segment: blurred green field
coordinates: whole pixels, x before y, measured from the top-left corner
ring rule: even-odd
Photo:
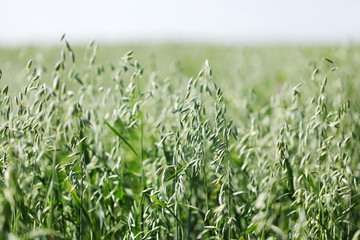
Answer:
[[[360,97],[356,90],[360,88],[360,46],[223,46],[167,44],[162,45],[72,46],[63,41],[59,46],[46,48],[32,47],[17,49],[0,49],[0,68],[2,72],[0,83],[0,239],[257,239],[356,239],[360,233],[360,198],[359,194],[360,162],[359,140],[360,134]]]
[[[329,90],[339,91],[345,91],[354,104],[355,109],[359,111],[359,107],[356,90],[360,85],[360,79],[358,69],[360,47],[356,45],[332,46],[255,46],[251,47],[241,46],[226,46],[186,44],[161,44],[159,45],[122,45],[118,46],[100,45],[96,59],[100,65],[107,67],[111,64],[116,65],[123,54],[130,50],[134,50],[134,55],[144,68],[147,76],[155,71],[160,78],[172,77],[181,75],[187,77],[196,76],[199,70],[206,59],[211,63],[215,81],[225,89],[229,98],[247,95],[250,89],[256,94],[260,104],[266,104],[271,96],[278,93],[284,85],[302,83],[306,84],[311,77],[314,67],[322,64],[324,58],[328,58],[334,61],[338,69],[333,75],[334,88]],[[20,88],[25,82],[25,65],[31,59],[45,70],[51,72],[60,57],[60,47],[26,47],[19,49],[0,49],[0,65],[3,72],[2,85],[10,84],[10,91]],[[83,61],[85,53],[85,47],[77,46],[73,48],[79,60],[77,65],[81,68],[88,62]],[[102,85],[111,84],[111,80],[98,84]]]

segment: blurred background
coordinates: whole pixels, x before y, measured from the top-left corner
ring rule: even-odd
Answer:
[[[33,59],[33,65],[42,70],[42,82],[52,82],[52,71],[61,57],[61,49],[66,49],[65,43],[59,40],[65,32],[65,38],[74,49],[76,57],[76,67],[80,73],[88,64],[86,47],[93,39],[100,48],[97,52],[96,63],[99,68],[105,67],[105,79],[111,79],[111,72],[108,68],[111,64],[117,66],[122,56],[130,50],[134,50],[135,57],[145,69],[145,76],[149,76],[156,71],[160,79],[170,78],[182,85],[189,77],[197,75],[206,59],[210,61],[216,82],[221,84],[226,91],[229,99],[240,94],[247,95],[251,91],[258,96],[257,102],[268,103],[271,95],[275,94],[286,85],[293,86],[308,79],[316,67],[322,64],[324,57],[334,60],[339,68],[339,74],[350,74],[352,79],[346,82],[348,94],[353,93],[360,81],[356,74],[359,60],[360,24],[360,1],[354,0],[341,1],[319,0],[287,1],[283,0],[269,1],[265,0],[251,1],[227,0],[184,0],[180,1],[158,0],[149,1],[145,0],[130,1],[118,0],[66,0],[60,1],[38,0],[14,0],[0,2],[0,65],[3,75],[0,86],[9,85],[12,92],[25,85],[26,74],[25,67],[29,60]],[[99,81],[99,85],[112,85],[110,80]],[[77,89],[77,83],[68,85]]]
[[[60,36],[65,32],[70,42],[79,44],[86,43],[91,39],[95,39],[98,43],[160,43],[173,42],[180,43],[241,44],[334,44],[360,41],[360,1],[352,0],[343,1],[327,0],[320,0],[288,1],[282,0],[270,1],[264,0],[252,1],[230,0],[184,0],[180,1],[158,0],[149,1],[145,0],[132,1],[128,0],[66,0],[60,1],[38,0],[31,1],[23,0],[1,1],[0,27],[0,47],[32,45],[53,45],[57,43]]]

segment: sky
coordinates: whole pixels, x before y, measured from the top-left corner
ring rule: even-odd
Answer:
[[[142,43],[185,42],[230,44],[237,43],[253,44],[274,43],[337,43],[360,42],[360,0],[304,0],[300,1],[270,0],[183,0],[179,1],[165,0],[42,0],[0,0],[0,47],[43,44],[53,45],[58,43],[62,34],[66,33],[67,39],[73,43],[86,43],[93,39],[98,42],[113,43],[127,43],[138,42]]]

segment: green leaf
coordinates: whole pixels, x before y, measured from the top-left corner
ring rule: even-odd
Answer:
[[[118,131],[105,120],[104,119],[105,124],[109,127],[112,132],[116,134],[114,135],[116,135],[129,147],[136,156],[138,156],[138,155],[134,149],[131,145]]]
[[[194,206],[190,206],[192,205],[177,203],[181,206],[186,207],[196,210],[202,218],[204,221],[205,217],[205,213],[200,209]]]
[[[293,181],[293,173],[291,165],[288,158],[286,158],[285,161],[285,166],[287,170],[287,178],[289,186],[289,193],[292,195],[289,197],[293,198],[292,197],[295,191]]]
[[[254,232],[256,230],[257,226],[258,225],[252,225],[252,226],[248,228],[245,232],[245,234],[250,234]]]
[[[193,160],[189,162],[185,165],[180,167],[180,169],[179,169],[169,177],[164,181],[167,182],[171,180],[176,177],[179,173],[183,171],[193,164],[193,163],[197,161],[195,160]]]
[[[121,221],[112,228],[111,229],[106,235],[104,239],[105,240],[110,239],[113,235],[114,234],[122,228],[126,223]]]
[[[170,212],[175,218],[179,224],[183,227],[182,223],[180,221],[172,210],[164,203],[159,200],[155,197],[151,195],[147,194],[151,199],[163,208],[164,208]]]
[[[317,188],[311,178],[311,176],[307,177],[306,176],[300,169],[300,171],[301,173],[305,179],[311,187],[315,192],[318,196],[319,194],[319,192]]]
[[[334,224],[335,224],[344,217],[354,208],[355,208],[360,205],[360,200],[359,200],[353,204],[338,217],[334,222]]]
[[[79,197],[68,180],[65,180],[66,184],[68,187],[70,191],[73,198],[78,206],[78,207],[82,208],[82,211],[81,211],[85,217],[90,228],[91,230],[92,228],[92,224],[90,218],[88,214],[88,212],[84,206],[84,205],[81,204],[81,201]]]
[[[179,169],[169,177],[164,181],[167,182],[171,180],[181,172],[185,169],[186,166],[183,166]]]
[[[163,150],[166,160],[168,164],[171,164],[172,160],[172,158],[169,153],[170,152],[166,151],[166,142],[165,144],[166,135],[163,139],[162,137],[161,143],[162,141]]]

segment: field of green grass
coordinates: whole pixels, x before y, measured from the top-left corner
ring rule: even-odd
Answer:
[[[259,46],[248,47],[174,44],[145,46],[141,45],[103,46],[92,43],[85,47],[72,46],[63,39],[59,46],[46,48],[29,47],[18,49],[0,49],[0,212],[0,239],[348,239],[358,239],[360,235],[360,200],[359,191],[360,169],[360,95],[360,46]]]

